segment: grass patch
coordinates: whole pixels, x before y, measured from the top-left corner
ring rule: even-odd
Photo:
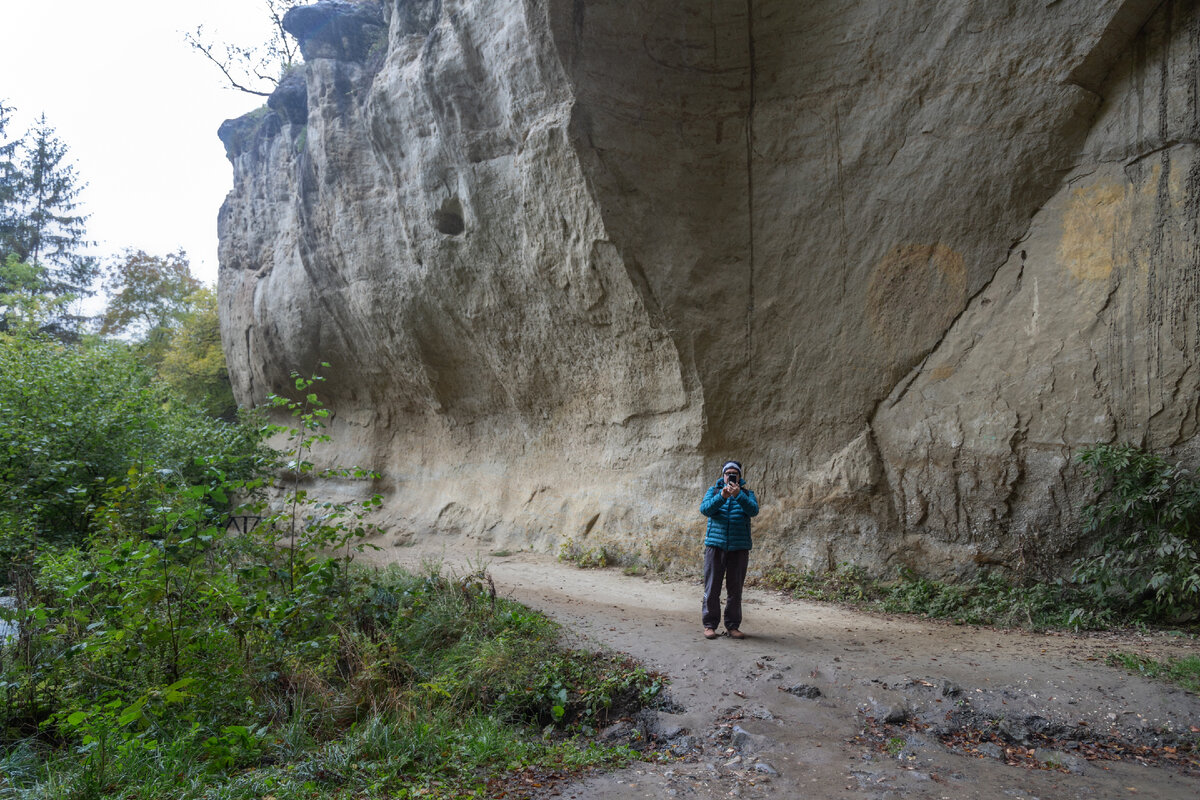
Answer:
[[[879,593],[879,585],[867,577],[866,572],[856,565],[844,563],[835,571],[821,572],[802,570],[786,567],[772,569],[762,579],[762,583],[769,588],[784,592],[796,598],[830,602],[859,603],[870,599]]]
[[[621,554],[611,545],[588,546],[569,537],[564,540],[560,546],[558,557],[560,561],[571,563],[582,569],[603,568],[619,564]]]
[[[581,569],[601,569],[613,567],[621,569],[622,573],[628,576],[642,576],[652,572],[661,574],[667,570],[667,564],[656,556],[651,542],[646,542],[643,547],[631,550],[611,543],[603,543],[591,546],[578,542],[572,537],[567,537],[560,546],[558,556],[559,561],[570,563]]]
[[[300,652],[262,651],[252,655],[245,673],[235,649],[222,682],[152,690],[147,694],[101,682],[94,702],[63,693],[61,709],[40,708],[40,720],[31,729],[29,713],[7,717],[0,763],[5,797],[142,798],[321,798],[369,796],[449,798],[483,796],[513,773],[533,769],[544,775],[569,774],[585,768],[624,765],[638,755],[627,747],[598,746],[586,736],[614,718],[655,702],[664,680],[626,657],[560,648],[557,625],[544,616],[495,594],[485,573],[454,576],[350,568],[322,601],[337,608],[336,621],[322,631],[306,630]],[[80,658],[76,680],[86,683],[99,665]],[[5,670],[5,684],[24,691],[18,670]]]
[[[981,572],[969,582],[952,584],[925,578],[904,570],[897,580],[883,581],[870,578],[860,567],[844,564],[832,572],[815,572],[781,568],[768,572],[762,580],[763,585],[802,599],[846,603],[865,609],[950,620],[959,624],[988,625],[1037,629],[1090,629],[1106,627],[1121,621],[1104,608],[1088,607],[1079,591],[1063,583],[1018,583],[996,572]]]
[[[1106,614],[1082,609],[1077,596],[1064,585],[1053,583],[1033,583],[1022,585],[994,572],[980,572],[970,583],[948,584],[907,574],[898,582],[883,589],[876,603],[883,611],[917,614],[933,618],[949,619],[959,624],[990,625],[1005,627],[1027,627],[1032,629],[1102,627],[1111,621]]]
[[[1150,678],[1168,682],[1194,693],[1200,693],[1200,656],[1189,656],[1181,658],[1171,658],[1161,661],[1142,655],[1126,652],[1117,652],[1109,655],[1106,660],[1109,665],[1123,668]]]

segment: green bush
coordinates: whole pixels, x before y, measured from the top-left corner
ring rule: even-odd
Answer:
[[[1098,445],[1083,451],[1079,458],[1094,476],[1097,500],[1084,509],[1086,533],[1096,535],[1089,554],[1076,563],[1073,578],[1098,606],[1145,621],[1182,621],[1195,619],[1200,612],[1200,483],[1190,471],[1127,444]]]
[[[583,569],[598,568],[603,569],[617,562],[613,556],[615,552],[610,545],[600,544],[595,547],[590,547],[575,541],[571,536],[564,540],[560,546],[558,557],[560,561],[572,563],[576,566]]]
[[[663,681],[622,657],[560,649],[553,622],[494,594],[485,575],[454,576],[346,567],[341,560],[305,554],[293,583],[285,578],[287,555],[209,529],[173,542],[99,543],[50,558],[39,575],[37,602],[21,617],[23,645],[4,648],[8,715],[3,719],[8,760],[21,767],[30,796],[50,795],[55,783],[77,797],[200,797],[223,785],[222,796],[254,796],[243,782],[251,772],[260,786],[275,781],[283,796],[334,796],[344,790],[386,794],[427,787],[433,796],[462,796],[517,764],[562,768],[628,759],[626,749],[597,749],[543,736],[543,727],[587,731],[654,700]],[[46,765],[40,770],[29,765],[31,748]]]
[[[214,510],[236,495],[252,500],[264,483],[259,477],[232,478],[203,457],[190,477],[185,470],[130,465],[119,475],[107,475],[88,509],[88,535],[74,545],[38,548],[11,588],[19,603],[3,616],[19,625],[19,636],[0,644],[0,788],[20,797],[203,797],[476,796],[510,770],[524,766],[562,770],[629,759],[625,748],[599,748],[544,736],[545,729],[584,731],[655,698],[662,680],[623,658],[561,649],[553,622],[497,595],[486,573],[447,577],[433,567],[417,574],[360,568],[349,562],[351,544],[372,531],[363,518],[379,498],[351,505],[322,502],[301,489],[301,477],[315,472],[307,452],[323,437],[324,410],[312,389],[320,378],[296,378],[297,399],[272,398],[275,408],[292,414],[292,428],[268,428],[289,443],[276,461],[286,466],[275,510],[255,505],[260,521],[250,532],[231,533]],[[370,471],[347,469],[336,474],[371,479]],[[205,456],[205,442],[196,442],[194,456]]]
[[[91,342],[69,345],[41,336],[9,331],[0,335],[0,479],[0,554],[9,564],[31,551],[31,544],[73,545],[83,543],[106,496],[131,473],[166,472],[189,484],[203,484],[216,473],[228,478],[247,478],[261,468],[264,453],[256,448],[258,435],[247,428],[214,420],[182,403],[170,401],[123,343]]]

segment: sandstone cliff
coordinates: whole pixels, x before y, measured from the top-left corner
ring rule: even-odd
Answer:
[[[1077,511],[1087,489],[1071,457],[1081,446],[1120,438],[1186,456],[1199,450],[1200,142],[1200,9],[1184,0],[905,0],[888,4],[850,0],[389,0],[380,5],[325,2],[289,12],[286,26],[300,40],[307,64],[283,83],[265,110],[221,126],[235,185],[220,213],[222,329],[238,399],[248,404],[287,387],[289,374],[328,360],[336,445],[326,458],[380,468],[389,529],[402,537],[459,531],[504,546],[550,548],[567,537],[645,547],[658,559],[696,561],[699,497],[726,457],[741,457],[765,507],[756,527],[757,564],[780,560],[821,567],[851,560],[881,572],[901,563],[931,574],[960,573],[978,563],[1054,562],[1079,545]]]

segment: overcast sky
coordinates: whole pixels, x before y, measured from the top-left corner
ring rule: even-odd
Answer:
[[[82,195],[83,212],[90,214],[87,233],[97,242],[96,253],[106,261],[128,247],[162,255],[182,247],[188,253],[195,275],[214,285],[217,271],[216,219],[221,202],[232,186],[232,171],[216,132],[222,121],[255,110],[265,100],[227,88],[219,71],[186,45],[183,34],[200,24],[223,39],[251,44],[267,40],[271,30],[261,0],[206,0],[197,3],[166,0],[0,0],[0,98],[16,108],[7,134],[15,138],[42,112],[66,145],[80,177],[89,184]]]

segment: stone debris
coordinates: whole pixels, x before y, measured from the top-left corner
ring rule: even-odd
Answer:
[[[818,687],[806,684],[797,684],[790,687],[779,687],[780,690],[801,698],[808,699],[816,699],[822,696],[822,692]]]
[[[730,739],[732,745],[740,751],[745,752],[755,752],[766,748],[771,744],[771,740],[767,736],[751,733],[739,726],[735,725],[732,729],[732,733]]]

